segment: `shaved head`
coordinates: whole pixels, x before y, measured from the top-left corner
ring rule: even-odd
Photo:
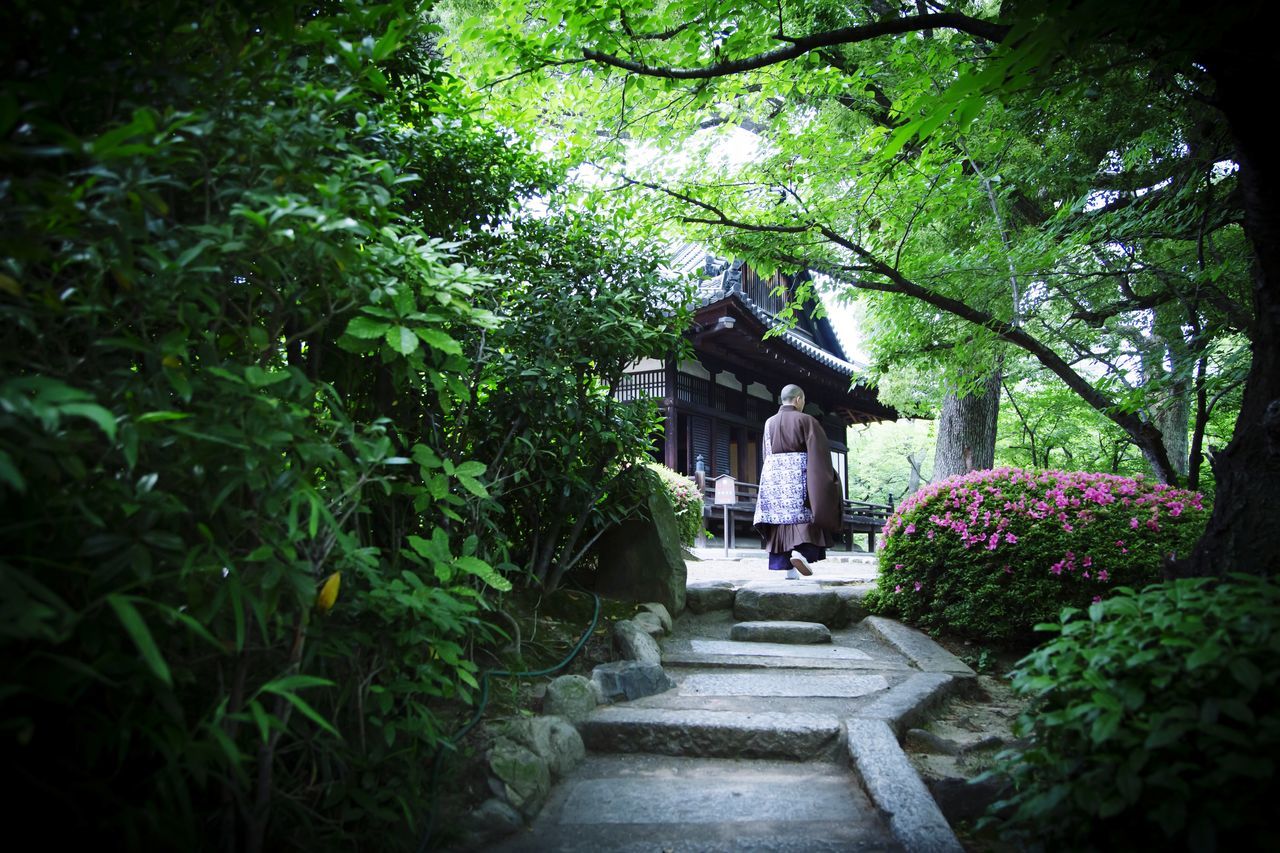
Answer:
[[[788,384],[782,390],[780,394],[780,400],[782,404],[789,404],[793,403],[798,399],[804,397],[804,392],[799,386],[792,384]]]

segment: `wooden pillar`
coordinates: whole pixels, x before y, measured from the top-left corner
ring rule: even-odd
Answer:
[[[676,379],[677,367],[674,359],[670,358],[666,360],[665,371],[665,383],[664,406],[665,410],[664,429],[664,464],[675,471],[678,461],[678,420]]]
[[[709,447],[709,456],[707,464],[709,475],[713,477],[728,473],[719,469],[718,460],[717,444],[720,420],[717,416],[713,415],[709,418],[709,434],[710,438]],[[716,378],[718,371],[709,371],[709,393],[708,406],[711,411],[716,412]]]

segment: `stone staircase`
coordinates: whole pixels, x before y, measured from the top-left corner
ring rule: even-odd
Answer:
[[[533,826],[492,849],[503,851],[858,851],[866,850],[959,851],[960,845],[899,746],[899,738],[939,700],[970,683],[974,672],[925,636],[898,623],[864,615],[857,588],[806,581],[736,585],[722,581],[689,585],[688,608],[661,642],[661,665],[674,688],[596,709],[577,725],[589,757],[557,786]]]

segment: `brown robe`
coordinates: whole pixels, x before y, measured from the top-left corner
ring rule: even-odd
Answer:
[[[803,542],[827,548],[835,544],[835,536],[841,529],[842,503],[842,487],[831,462],[830,447],[824,429],[815,418],[796,410],[792,405],[781,405],[777,414],[766,421],[764,428],[768,434],[772,453],[807,452],[807,471],[806,498],[813,515],[813,523],[791,524],[757,524],[765,550],[773,553],[787,552]]]

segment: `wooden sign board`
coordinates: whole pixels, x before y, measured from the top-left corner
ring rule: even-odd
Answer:
[[[730,504],[736,503],[736,483],[733,477],[729,475],[722,475],[714,479],[715,486],[714,501],[715,505]]]

